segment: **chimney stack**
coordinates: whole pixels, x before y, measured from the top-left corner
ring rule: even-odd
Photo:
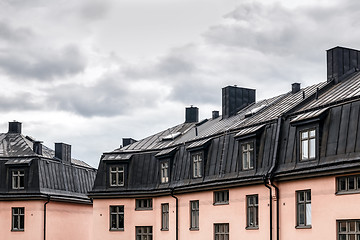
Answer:
[[[227,118],[236,114],[238,111],[255,102],[255,90],[253,89],[243,88],[235,86],[226,86],[228,87],[222,88],[222,118]]]
[[[193,107],[191,104],[191,107],[187,107],[186,110],[185,119],[185,123],[189,123],[198,122],[199,120],[199,112],[197,107]]]
[[[21,134],[21,130],[22,124],[21,122],[13,121],[14,122],[9,122],[9,126],[8,133],[14,133]]]
[[[301,88],[301,87],[300,83],[293,83],[292,86],[292,92],[293,94],[299,92]]]
[[[33,144],[33,150],[35,154],[42,155],[42,142],[40,141],[34,141]]]
[[[124,147],[134,143],[137,142],[137,141],[131,138],[122,138],[122,144],[123,142],[122,146]]]
[[[59,159],[63,162],[71,163],[71,145],[70,145],[63,143],[55,143],[55,157]]]
[[[357,71],[360,66],[360,51],[353,49],[346,48],[337,46],[337,47],[327,50],[327,81],[329,82],[333,80],[335,84],[336,84],[349,74],[353,73],[353,72]]]
[[[219,117],[219,111],[212,111],[212,119],[215,119]]]

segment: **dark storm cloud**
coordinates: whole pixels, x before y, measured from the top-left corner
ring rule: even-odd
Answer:
[[[15,28],[8,23],[3,21],[0,21],[0,42],[25,42],[34,35],[31,29],[23,27]]]
[[[58,50],[38,47],[34,49],[18,48],[6,49],[0,50],[0,68],[5,74],[16,77],[12,79],[29,79],[45,81],[50,81],[55,78],[64,77],[82,72],[86,66],[86,60],[79,48],[74,45],[70,45]]]

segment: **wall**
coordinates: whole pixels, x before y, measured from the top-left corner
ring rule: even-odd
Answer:
[[[0,201],[0,239],[13,240],[39,240],[44,239],[43,232],[44,201],[38,200],[27,201]],[[92,228],[92,206],[90,205],[56,202],[51,201],[47,206],[47,232],[46,239],[53,240],[73,239],[80,240],[87,240],[91,239],[90,232]],[[25,222],[24,231],[11,231],[12,217],[11,211],[12,207],[25,207]]]
[[[230,233],[230,240],[240,235],[244,239],[250,240],[254,239],[268,239],[269,229],[269,194],[268,189],[261,185],[241,187],[229,189],[229,205],[213,205],[213,191],[206,191],[194,193],[176,195],[179,199],[179,239],[184,240],[188,239],[207,240],[213,239],[214,231],[213,227],[214,223],[229,223]],[[93,232],[93,240],[128,240],[135,239],[135,226],[153,226],[153,239],[160,240],[175,240],[175,199],[170,196],[153,198],[153,210],[147,211],[135,211],[135,199],[94,199],[93,210],[93,221],[94,225]],[[246,195],[251,195],[254,194],[259,194],[259,230],[246,230]],[[124,205],[124,215],[125,224],[124,231],[109,231],[109,205]],[[199,208],[199,231],[190,231],[190,214],[189,205],[191,200],[199,200],[200,205]],[[161,203],[169,203],[170,211],[170,218],[169,231],[161,231]]]
[[[337,231],[336,220],[347,219],[360,219],[360,212],[359,203],[360,195],[356,194],[336,195],[336,178],[333,176],[294,181],[290,181],[278,184],[280,191],[280,239],[290,239],[294,240],[313,239],[337,240]],[[311,189],[312,219],[312,229],[296,229],[296,196],[295,191],[300,190],[305,190],[307,189]]]

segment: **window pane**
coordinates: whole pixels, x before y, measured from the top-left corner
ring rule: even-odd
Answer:
[[[298,202],[304,202],[305,198],[305,192],[301,191],[303,192],[298,192]]]
[[[298,207],[298,225],[305,225],[305,211],[304,207],[305,208],[304,204],[299,204]]]
[[[303,140],[302,143],[302,159],[308,159],[308,140]]]
[[[309,158],[311,159],[315,158],[315,139],[313,138],[314,139],[310,139],[309,142]]]
[[[306,205],[306,225],[311,225],[312,220],[311,213],[311,204],[309,203],[307,204]]]
[[[253,151],[252,149],[249,153],[250,156],[248,157],[250,157],[249,162],[249,167],[250,169],[254,168],[254,162],[253,155]]]
[[[350,221],[349,224],[349,231],[351,232],[355,232],[355,221]]]
[[[339,232],[346,232],[346,222],[339,222]]]
[[[350,234],[348,240],[357,240],[355,238],[355,234]]]
[[[348,177],[348,189],[351,190],[355,190],[355,177]]]
[[[315,130],[311,130],[310,133],[309,137],[312,138],[310,137],[315,137]]]
[[[248,156],[247,152],[244,152],[243,155],[243,169],[248,169],[249,168],[248,163]]]
[[[346,189],[346,178],[339,178],[338,181],[338,191],[345,191]]]
[[[339,240],[346,240],[346,235],[344,234],[340,234],[339,236]]]
[[[308,137],[308,131],[304,131],[303,133],[302,131],[302,139],[307,139]]]

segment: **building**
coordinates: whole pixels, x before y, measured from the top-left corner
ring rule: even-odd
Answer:
[[[360,52],[352,49],[336,47],[327,51],[327,81],[301,89],[300,84],[293,83],[290,92],[265,100],[255,101],[255,90],[231,86],[222,89],[222,116],[215,110],[212,118],[198,121],[198,107],[186,107],[185,122],[139,141],[124,138],[123,147],[102,155],[93,189],[88,194],[93,200],[93,219],[94,229],[92,233],[93,240],[122,239],[150,240],[226,239],[312,239],[345,240],[360,239],[360,209],[356,206],[360,199],[360,125],[359,119],[360,101]]]
[[[96,173],[96,170],[84,162],[71,158],[71,146],[63,143],[55,143],[55,151],[45,146],[31,137],[22,135],[21,130],[22,126],[21,122],[10,122],[8,132],[0,134],[0,227],[1,239],[11,240],[48,239],[54,240],[69,239],[87,240],[91,238],[92,204],[86,193],[91,190]]]

